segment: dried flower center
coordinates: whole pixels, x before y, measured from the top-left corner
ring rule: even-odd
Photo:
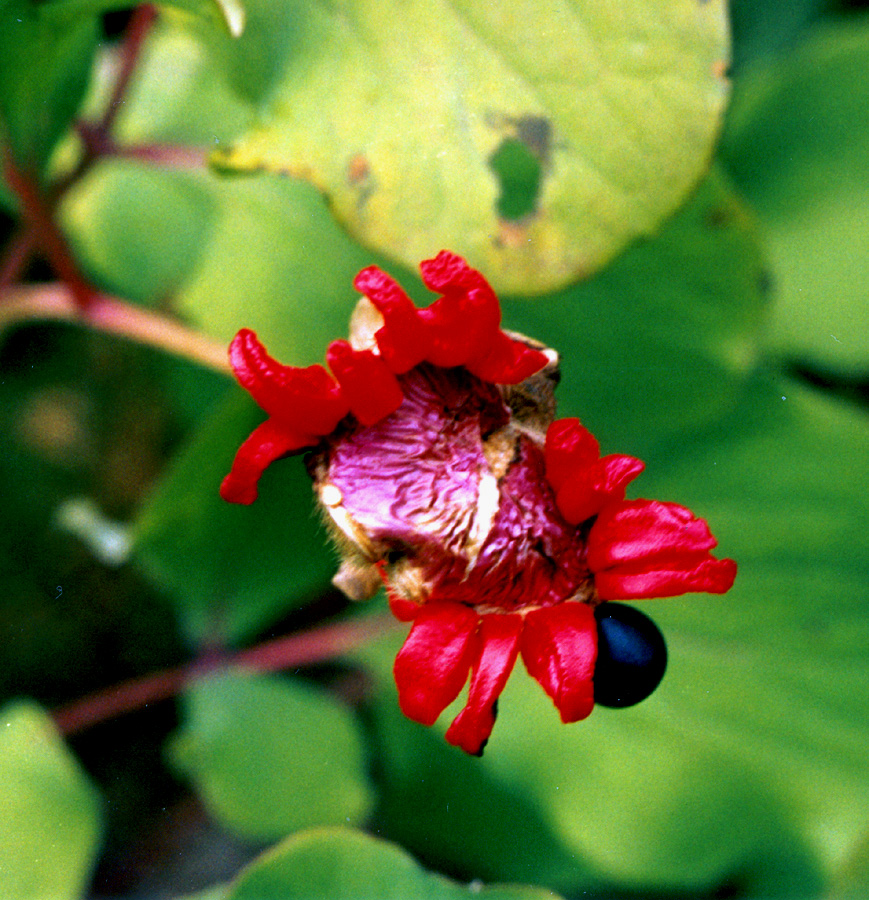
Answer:
[[[562,520],[545,476],[542,450],[538,442],[516,426],[496,386],[480,380],[462,368],[444,369],[424,364],[399,377],[405,400],[397,411],[372,426],[339,430],[329,438],[320,493],[340,529],[371,559],[385,559],[396,590],[414,600],[454,600],[482,610],[514,611],[531,606],[550,606],[570,598],[588,599],[593,591],[585,558],[585,545],[576,528]]]

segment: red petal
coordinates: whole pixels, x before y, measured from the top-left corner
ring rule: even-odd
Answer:
[[[573,722],[587,717],[593,709],[594,701],[592,680],[597,653],[597,631],[592,607],[578,602],[567,602],[554,606],[534,610],[527,614],[521,638],[521,653],[529,674],[539,682],[558,708],[563,722]]]
[[[556,499],[557,506],[568,523],[577,524],[597,515],[606,504],[614,500],[623,500],[626,486],[641,473],[645,466],[643,462],[633,457],[613,454],[602,458],[587,468],[578,470],[569,476],[558,491]]]
[[[405,399],[397,380],[384,361],[371,350],[354,350],[346,340],[336,340],[329,345],[326,356],[327,361],[341,388],[342,394],[349,404],[350,410],[363,425],[372,425],[396,410]]]
[[[419,604],[395,594],[387,588],[387,596],[390,610],[397,620],[405,622],[413,621],[418,615],[423,607]]]
[[[282,456],[318,442],[318,437],[294,432],[270,418],[256,428],[238,450],[230,472],[223,480],[220,490],[221,497],[226,501],[243,504],[251,504],[257,499],[257,484],[262,473],[269,464]]]
[[[418,309],[397,282],[377,267],[372,266],[362,270],[353,282],[356,289],[368,297],[384,319],[384,324],[375,336],[381,354],[392,371],[398,374],[408,371],[425,359],[430,348],[430,341],[426,327],[420,318]]]
[[[322,365],[301,368],[281,365],[270,357],[254,332],[244,329],[237,334],[230,346],[230,363],[239,382],[265,411],[289,425],[291,429],[297,429],[308,434],[324,435],[330,433],[349,409],[339,387]]]
[[[498,331],[485,354],[467,362],[466,367],[475,375],[485,381],[497,384],[518,384],[545,366],[549,360],[545,354],[511,338],[503,332]]]
[[[591,529],[588,538],[588,566],[596,573],[619,565],[641,562],[660,563],[653,568],[684,568],[679,562],[687,557],[696,561],[717,544],[704,520],[696,518],[690,510],[677,504],[645,500],[634,500],[611,504],[603,509]]]
[[[736,563],[730,559],[716,559],[708,555],[692,565],[686,563],[686,568],[658,568],[641,571],[631,571],[631,567],[623,566],[595,574],[595,583],[599,596],[605,600],[669,597],[691,592],[702,592],[720,594],[726,593],[733,585],[737,569]]]
[[[431,291],[444,293],[461,292],[483,287],[494,296],[493,292],[482,274],[478,271],[471,268],[463,258],[450,251],[441,250],[435,258],[421,262],[420,267],[423,282]]]
[[[547,431],[544,450],[547,480],[557,492],[567,479],[578,470],[591,465],[598,459],[600,452],[599,444],[592,434],[575,418],[567,418],[553,421]]]
[[[473,667],[468,702],[446,732],[447,741],[472,755],[481,755],[495,723],[495,705],[513,668],[519,649],[519,641],[523,626],[523,619],[517,615],[490,614],[482,617],[477,643],[480,654]]]
[[[486,355],[500,331],[500,307],[497,297],[480,272],[470,268],[462,258],[447,251],[441,251],[436,258],[422,262],[420,266],[424,283],[433,291],[441,291],[444,295],[425,310],[420,311],[419,316],[426,324],[432,343],[427,359],[434,364],[443,367],[459,366]]]
[[[432,602],[425,605],[417,616],[407,639],[395,659],[394,672],[401,709],[408,718],[426,725],[432,725],[441,713],[458,695],[467,679],[475,647],[474,639],[480,616],[468,607],[454,602]]]

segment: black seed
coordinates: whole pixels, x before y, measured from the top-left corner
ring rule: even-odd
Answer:
[[[608,602],[595,607],[598,635],[598,653],[594,676],[594,699],[597,704],[610,707],[626,707],[641,702],[654,691],[663,677],[667,662],[667,651],[663,636],[652,620],[634,607]]]

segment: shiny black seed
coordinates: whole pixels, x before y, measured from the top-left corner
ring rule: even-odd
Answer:
[[[598,653],[594,675],[594,703],[610,707],[626,707],[636,704],[648,697],[660,683],[666,669],[667,651],[663,636],[652,620],[634,607],[606,601],[595,608],[598,636]]]

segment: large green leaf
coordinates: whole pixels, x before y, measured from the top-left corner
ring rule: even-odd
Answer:
[[[693,891],[738,889],[759,896],[813,896],[832,874],[842,869],[865,837],[865,810],[869,804],[866,751],[869,741],[869,627],[866,619],[869,552],[861,487],[869,477],[868,422],[791,384],[758,379],[732,414],[694,440],[649,460],[643,495],[682,502],[709,519],[724,555],[733,555],[741,566],[735,589],[725,598],[694,596],[642,604],[665,632],[670,651],[670,671],[658,691],[643,704],[628,710],[597,709],[586,722],[564,727],[542,690],[521,671],[515,672],[499,704],[499,719],[475,781],[457,760],[451,781],[430,782],[431,762],[415,726],[380,710],[384,832],[415,851],[469,865],[480,848],[453,846],[453,802],[487,808],[486,778],[537,811],[545,838],[537,861],[526,861],[523,877],[574,893],[600,884]],[[395,704],[389,666],[396,646],[387,643],[364,652],[389,694],[380,703]],[[409,789],[427,816],[425,833],[400,809],[401,793]],[[509,831],[508,808],[497,806],[498,827]],[[560,859],[566,851],[581,864],[566,873]]]
[[[606,0],[573,0],[552,6],[512,0],[494,5],[477,0],[447,0],[438,4],[355,0],[338,7],[315,0],[259,0],[279,9],[281,41],[262,42],[275,57],[265,63],[276,78],[263,100],[259,122],[218,161],[237,170],[265,168],[310,180],[327,195],[334,213],[361,242],[410,266],[448,246],[488,274],[497,289],[526,293],[550,290],[599,269],[634,237],[652,232],[679,204],[706,167],[726,98],[727,32],[724,2],[687,0],[614,6]],[[262,62],[253,75],[262,80]]]
[[[282,677],[233,673],[207,677],[195,682],[185,694],[183,708],[184,723],[170,746],[172,760],[194,783],[211,814],[225,826],[246,837],[266,840],[282,837],[299,828],[360,821],[369,809],[371,795],[366,776],[361,738],[350,711],[323,693]]]
[[[788,358],[844,372],[869,373],[869,279],[865,262],[869,230],[865,213],[869,196],[869,21],[822,30],[782,60],[747,71],[739,82],[723,145],[723,157],[733,177],[757,209],[766,232],[778,300],[774,312],[770,339],[775,350]]]
[[[34,702],[16,702],[5,705],[0,714],[0,821],[0,895],[7,900],[77,900],[84,891],[96,858],[101,830],[100,804],[95,789],[63,742],[49,718]]]
[[[117,160],[101,164],[64,197],[61,221],[82,266],[92,280],[109,291],[139,302],[159,302],[179,288],[194,267],[209,234],[215,215],[212,180],[199,173],[164,170],[138,163]]]
[[[473,897],[483,900],[559,900],[550,890],[512,885],[484,886],[475,883],[466,887],[422,869],[409,855],[396,846],[349,829],[317,829],[291,838],[264,854],[241,874],[230,891],[227,900],[257,900],[280,897],[284,900],[426,900],[468,900]]]
[[[41,175],[55,146],[67,130],[85,95],[99,38],[99,23],[96,16],[77,17],[74,21],[59,23],[43,15],[40,5],[26,0],[5,0],[0,5],[0,141],[6,144],[19,165],[36,174]]]
[[[175,601],[186,632],[193,639],[218,638],[231,642],[243,641],[281,615],[310,601],[328,582],[335,568],[323,529],[316,526],[310,481],[299,458],[267,471],[262,482],[260,499],[250,507],[225,503],[218,494],[220,483],[228,472],[236,449],[264,416],[242,391],[234,392],[179,455],[140,512],[133,531],[134,562]]]

